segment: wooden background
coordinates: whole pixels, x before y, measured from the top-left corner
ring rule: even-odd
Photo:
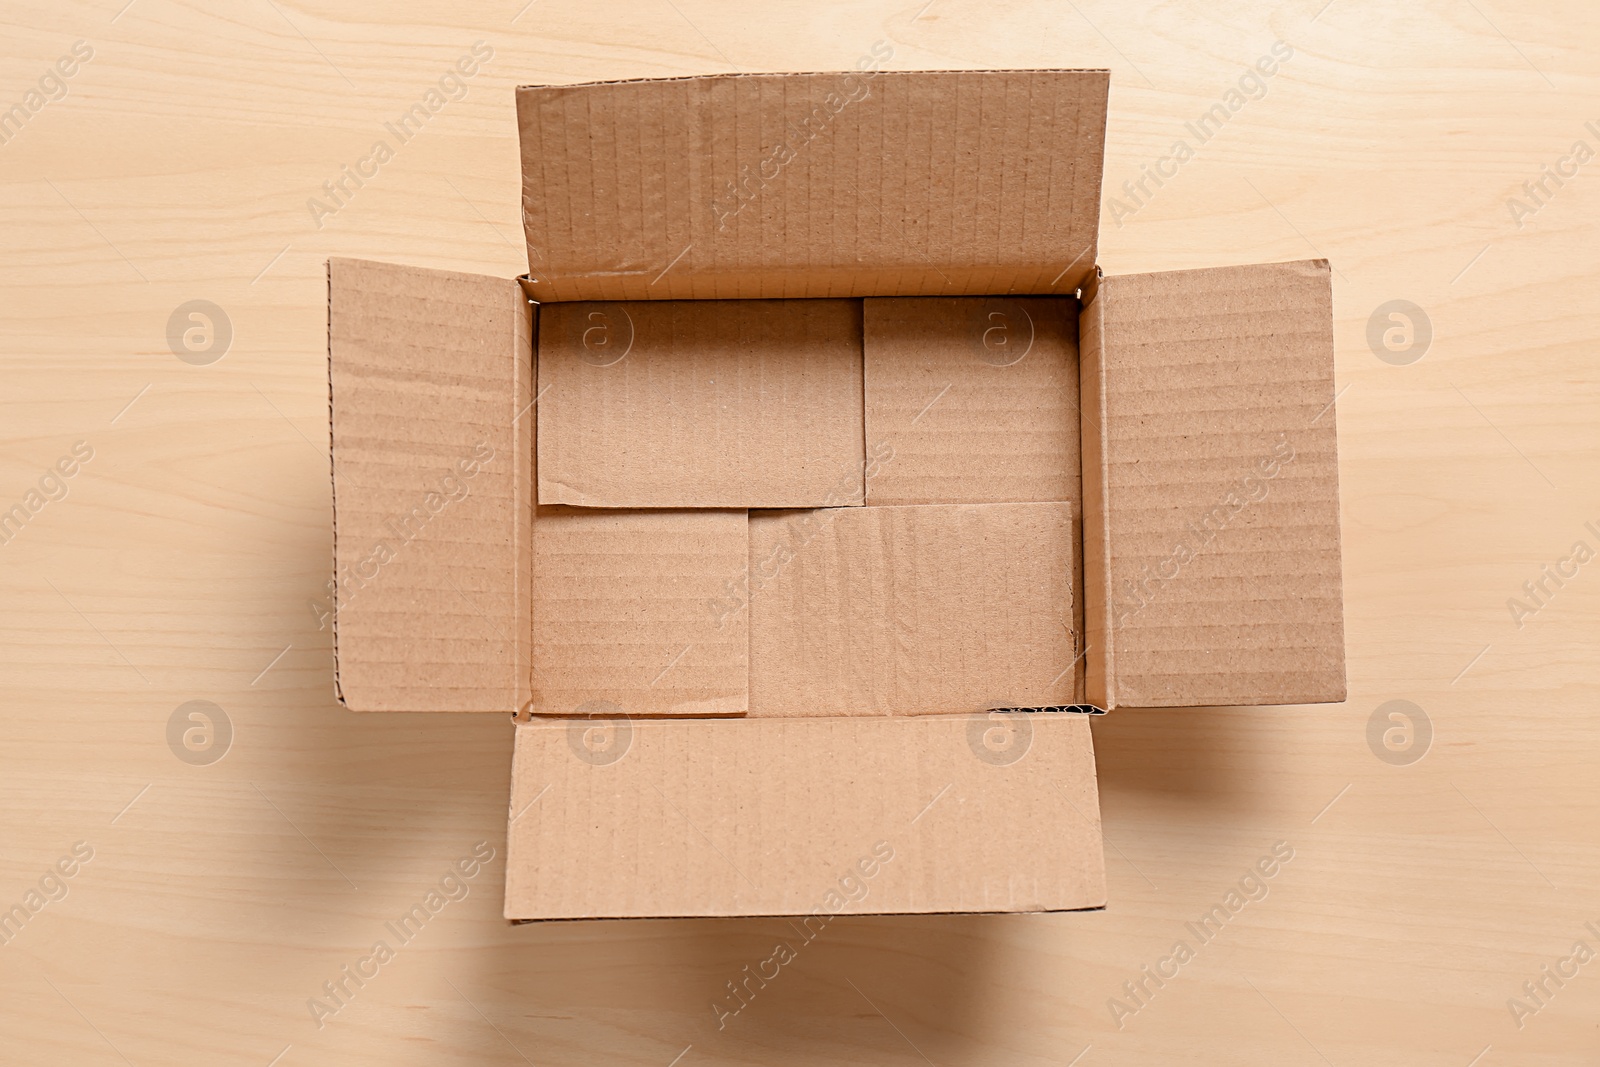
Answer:
[[[755,5],[716,1],[343,4],[310,0],[38,0],[0,12],[0,109],[19,102],[79,39],[94,55],[0,150],[1,510],[19,501],[80,440],[94,455],[1,551],[4,740],[0,745],[0,908],[19,903],[78,841],[94,855],[0,952],[0,1058],[9,1064],[837,1063],[1547,1065],[1600,1062],[1600,961],[1588,961],[1516,1017],[1507,1003],[1583,942],[1600,953],[1600,721],[1596,717],[1600,562],[1589,562],[1516,624],[1507,602],[1582,542],[1600,550],[1596,282],[1600,162],[1576,163],[1574,142],[1600,151],[1600,60],[1593,4],[1468,0],[1125,5],[1098,0]],[[1112,272],[1325,256],[1335,263],[1350,701],[1337,707],[1115,713],[1096,724],[1112,904],[1096,915],[842,919],[720,1032],[708,1005],[782,930],[775,920],[505,925],[498,919],[511,725],[502,717],[353,716],[332,701],[329,631],[318,623],[330,561],[323,260],[334,253],[509,275],[523,270],[511,88],[518,83],[725,71],[848,68],[879,39],[895,49],[887,68],[1108,66],[1114,71],[1105,186],[1115,194],[1281,39],[1294,57],[1143,206],[1102,226],[1102,263]],[[319,1029],[306,1004],[481,839],[497,853],[479,879]],[[495,51],[476,78],[339,211],[315,221],[306,204],[479,39]],[[225,356],[202,366],[176,357],[167,337],[169,315],[196,298],[222,307],[233,331]],[[1207,945],[1185,931],[1279,841],[1295,851],[1259,899]],[[186,763],[167,739],[175,708],[212,700],[233,726],[225,759]],[[1387,362],[1367,342],[1369,316],[1392,299],[1424,308],[1432,340]],[[1194,957],[1119,1026],[1107,1003],[1182,938]],[[1369,743],[1369,718],[1389,700],[1413,701],[1432,725],[1395,750]],[[1514,217],[1508,201],[1555,166],[1577,171]]]

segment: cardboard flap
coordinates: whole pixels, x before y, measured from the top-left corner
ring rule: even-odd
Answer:
[[[796,916],[790,945],[799,950],[836,914],[1053,911],[1103,907],[1106,891],[1094,761],[1087,717],[1068,713],[1008,714],[900,719],[536,721],[516,728],[504,912],[509,919],[710,916]]]
[[[729,75],[518,88],[517,101],[523,170],[523,210],[533,288],[541,301],[703,298],[1073,293],[1095,263],[1109,72],[1096,70],[890,72],[879,70],[894,52],[881,41],[855,72]]]
[[[757,716],[921,715],[981,712],[992,708],[1067,705],[1074,700],[1073,522],[1068,502],[897,506],[754,513],[750,519],[750,715]]]
[[[1102,707],[1285,704],[1344,700],[1345,683],[1331,284],[1326,260],[1104,277],[1081,318],[1086,616],[1089,700]]]
[[[333,449],[336,686],[342,704],[361,711],[517,711],[529,700],[529,540],[532,515],[532,308],[515,281],[348,259],[328,263],[330,412]]]
[[[866,442],[874,455],[889,456],[866,487],[868,505],[1067,501],[1080,506],[1078,302],[1070,297],[950,297],[863,300]]]
[[[726,715],[746,712],[748,684],[748,616],[728,594],[744,587],[748,553],[746,511],[601,511],[539,506],[534,526],[534,712],[539,714]]]
[[[853,300],[738,300],[553,304],[541,309],[539,328],[539,502],[594,507],[816,507],[861,503],[863,470],[861,305]]]

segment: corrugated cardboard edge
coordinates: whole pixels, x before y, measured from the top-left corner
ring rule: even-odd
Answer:
[[[1085,555],[1087,522],[1087,463],[1084,455],[1083,338],[1083,320],[1090,295],[1080,288],[1073,306],[1073,320],[1078,329],[1079,392],[1078,407],[1080,440],[1079,451],[1079,498],[1073,510],[1073,531],[1075,539],[1072,555],[1074,568],[1072,577],[1075,653],[1082,665],[1074,670],[1074,699],[1082,706],[1088,699],[1087,666],[1090,654],[1086,629],[1088,596],[1084,584],[1087,572]],[[1085,286],[1096,285],[1099,269],[1097,265],[1086,280]],[[1104,708],[1095,708],[1102,713]]]
[[[578,88],[620,84],[734,80],[758,77],[781,77],[804,78],[838,76],[861,76],[862,70],[836,70],[715,72],[703,74],[629,78],[601,79],[567,83],[518,83],[515,91]],[[1104,74],[1109,78],[1111,70],[1105,67],[1029,67],[1025,68],[984,68],[886,69],[880,72],[906,75],[931,74]]]
[[[515,716],[531,706],[533,697],[533,639],[532,612],[533,526],[536,509],[536,455],[537,305],[527,294],[525,284],[518,278],[513,285],[523,313],[515,318],[513,343],[518,351],[527,354],[527,358],[519,361],[511,408],[511,424],[515,439],[514,473],[518,520],[513,531],[515,560],[518,570],[514,577],[514,614],[524,623],[517,628],[515,639],[517,688],[514,692],[511,711]]]
[[[652,922],[662,920],[692,920],[700,922],[731,921],[743,919],[779,919],[804,920],[817,917],[812,914],[798,912],[786,913],[763,913],[718,915],[669,914],[642,916],[586,916],[531,918],[506,918],[505,924],[512,927],[539,924],[572,923]],[[927,917],[983,915],[1029,915],[1104,912],[1108,906],[1105,902],[1097,905],[1072,908],[1046,908],[1030,911],[943,910],[936,911],[870,910],[841,912],[832,914],[829,919],[911,916]]]
[[[1108,484],[1104,445],[1105,409],[1103,346],[1104,297],[1100,293],[1098,267],[1084,291],[1080,319],[1080,412],[1083,501],[1082,508],[1082,575],[1079,582],[1084,613],[1081,631],[1084,642],[1084,698],[1105,711],[1115,707],[1115,677],[1108,556],[1109,531],[1107,490]]]
[[[330,502],[332,517],[332,536],[329,543],[329,573],[337,583],[337,545],[338,533],[337,480],[335,476],[333,366],[333,296],[332,257],[324,262],[324,278],[326,287],[325,334],[327,381]],[[337,591],[330,594],[329,615],[332,634],[333,670],[333,685],[335,698],[342,708],[349,708],[342,689],[339,673]]]

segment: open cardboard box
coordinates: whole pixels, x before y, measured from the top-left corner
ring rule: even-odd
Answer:
[[[505,912],[510,919],[871,913],[1051,911],[1103,907],[1105,880],[1088,712],[1116,707],[1333,702],[1345,698],[1330,275],[1323,260],[1103,278],[1094,263],[1109,73],[1065,70],[716,76],[518,89],[529,275],[515,281],[336,258],[329,265],[329,346],[335,525],[337,696],[361,711],[508,711],[517,716]]]

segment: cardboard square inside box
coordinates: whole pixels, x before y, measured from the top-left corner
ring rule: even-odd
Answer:
[[[1105,904],[1088,708],[1341,701],[1344,676],[1329,268],[1322,260],[1102,278],[1094,263],[1107,73],[1099,71],[870,73],[720,76],[518,90],[530,275],[515,281],[336,258],[329,263],[329,352],[335,507],[336,685],[341,703],[365,711],[513,711],[517,727],[506,905],[508,919],[776,914],[871,912],[1064,910]],[[892,877],[859,898],[826,891],[859,854]],[[880,845],[913,862],[898,868],[872,851]]]

